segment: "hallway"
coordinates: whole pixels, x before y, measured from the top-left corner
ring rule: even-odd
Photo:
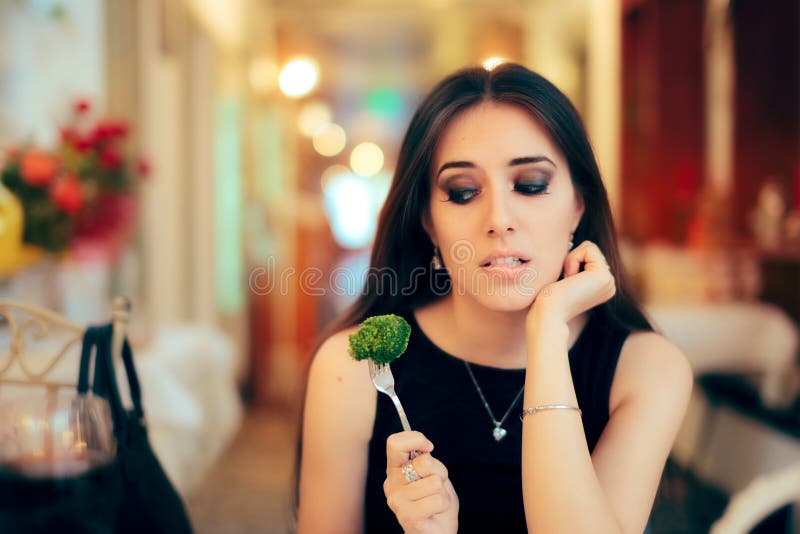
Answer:
[[[210,474],[205,484],[188,501],[189,512],[196,534],[285,534],[291,531],[291,494],[297,433],[295,416],[276,412],[252,411],[246,414],[243,424],[231,447],[223,456]]]

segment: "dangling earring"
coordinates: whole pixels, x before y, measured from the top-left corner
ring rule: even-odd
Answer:
[[[575,234],[571,233],[569,238],[568,245],[568,249],[570,252],[573,248],[574,246],[573,239],[574,235]]]
[[[443,266],[439,256],[439,248],[435,246],[434,248],[433,255],[431,262],[431,266],[433,270],[442,270]]]

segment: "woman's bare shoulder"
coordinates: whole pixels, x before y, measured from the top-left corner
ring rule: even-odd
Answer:
[[[349,354],[349,335],[355,332],[357,328],[350,328],[332,335],[323,342],[314,357],[309,374],[304,412],[298,532],[308,533],[325,532],[357,532],[361,530],[364,498],[363,491],[367,473],[368,448],[375,416],[377,394],[372,385],[366,363],[355,361]]]
[[[369,439],[375,414],[375,399],[377,394],[370,379],[366,362],[353,360],[349,352],[349,336],[357,331],[358,327],[354,326],[331,335],[321,345],[313,359],[309,375],[307,404],[312,403],[325,410],[328,417],[342,420],[341,423],[346,425],[362,439]]]
[[[324,340],[320,345],[312,361],[312,365],[341,366],[345,363],[354,362],[349,353],[349,337],[358,330],[358,326],[354,326],[342,330],[331,335]]]
[[[652,395],[654,391],[663,388],[671,392],[677,401],[681,397],[688,397],[692,389],[693,375],[691,365],[683,352],[662,335],[652,331],[634,331],[629,334],[622,347],[611,393],[611,408],[635,395]]]
[[[358,326],[353,326],[333,334],[324,340],[314,357],[312,364],[312,374],[316,368],[318,374],[330,375],[329,378],[334,378],[337,383],[343,383],[345,378],[356,381],[351,385],[358,387],[363,385],[364,374],[368,373],[366,361],[356,361],[349,352],[349,337],[358,330]],[[367,385],[371,385],[367,374]]]

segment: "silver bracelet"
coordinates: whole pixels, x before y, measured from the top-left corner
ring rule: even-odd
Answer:
[[[522,421],[526,415],[532,415],[540,411],[555,410],[562,410],[564,409],[577,411],[580,416],[582,414],[581,410],[576,406],[573,406],[561,404],[551,404],[547,405],[541,405],[530,408],[524,409],[520,415],[520,420]]]

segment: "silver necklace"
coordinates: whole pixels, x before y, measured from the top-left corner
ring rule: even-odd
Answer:
[[[498,442],[502,440],[507,434],[507,430],[501,426],[510,413],[512,409],[524,392],[524,384],[514,399],[502,418],[498,421],[495,417],[478,383],[468,362],[463,360],[468,373],[487,411],[495,426],[492,432],[493,439]]]

